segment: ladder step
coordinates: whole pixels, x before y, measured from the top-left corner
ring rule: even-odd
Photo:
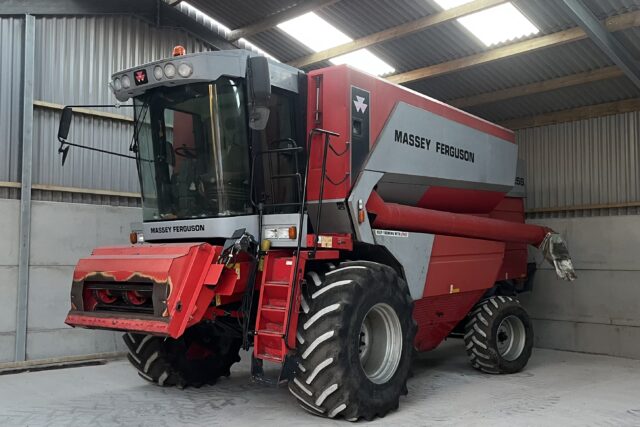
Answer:
[[[260,336],[265,334],[271,336],[276,336],[281,338],[284,331],[284,324],[280,323],[267,322],[257,331]]]
[[[281,357],[276,356],[274,355],[263,353],[259,353],[258,356],[259,359],[266,360],[278,363],[282,362],[284,359]]]
[[[271,311],[284,312],[286,308],[286,307],[283,300],[283,304],[281,305],[272,305],[274,304],[267,305],[263,305],[262,308],[264,310]]]
[[[301,179],[301,175],[298,173],[295,173],[291,174],[285,174],[273,175],[272,174],[271,179],[279,179],[292,178],[296,178],[300,177]]]
[[[264,285],[271,286],[280,286],[280,287],[284,286],[288,287],[289,286],[289,282],[285,281],[268,281],[264,283],[266,284]]]
[[[264,329],[266,330],[260,330],[256,331],[257,335],[259,336],[263,336],[277,338],[281,338],[283,334],[276,331],[270,330]]]
[[[284,333],[283,329],[281,325],[277,325],[279,329],[265,329],[257,331],[256,331],[259,336],[266,336],[280,339],[283,338],[283,333]],[[266,328],[270,328],[270,325],[267,325]]]

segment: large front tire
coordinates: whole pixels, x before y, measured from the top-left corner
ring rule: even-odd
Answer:
[[[177,339],[168,338],[142,334],[128,333],[123,336],[124,341],[128,348],[128,360],[138,371],[139,375],[146,380],[161,386],[175,386],[182,388],[189,386],[198,387],[209,384],[214,384],[220,376],[229,377],[231,365],[240,361],[239,350],[242,343],[241,339],[233,337],[211,335],[207,329],[196,326],[186,330],[184,335]]]
[[[289,384],[289,388],[302,407],[313,414],[333,418],[338,416],[353,421],[362,417],[369,420],[398,408],[400,395],[407,394],[406,383],[410,369],[416,325],[412,317],[413,304],[406,284],[391,267],[372,262],[346,262],[323,274],[318,271],[308,272],[297,334],[299,364],[294,378]]]

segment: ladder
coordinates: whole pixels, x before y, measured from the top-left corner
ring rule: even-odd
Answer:
[[[264,267],[260,292],[256,321],[254,347],[254,357],[260,359],[282,364],[288,351],[285,340],[286,326],[290,319],[290,313],[289,309],[292,302],[299,297],[293,293],[300,288],[292,286],[295,274],[296,256],[291,256],[290,252],[271,251],[264,257]],[[297,325],[291,325],[294,331]],[[298,316],[294,315],[296,324]]]

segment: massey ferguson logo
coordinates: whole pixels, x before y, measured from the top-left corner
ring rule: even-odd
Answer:
[[[368,106],[365,102],[365,98],[361,96],[357,96],[354,98],[356,98],[353,102],[357,112],[364,114]]]
[[[137,86],[139,85],[148,83],[148,80],[146,70],[142,69],[143,70],[138,70],[134,72],[134,77],[135,83]]]

